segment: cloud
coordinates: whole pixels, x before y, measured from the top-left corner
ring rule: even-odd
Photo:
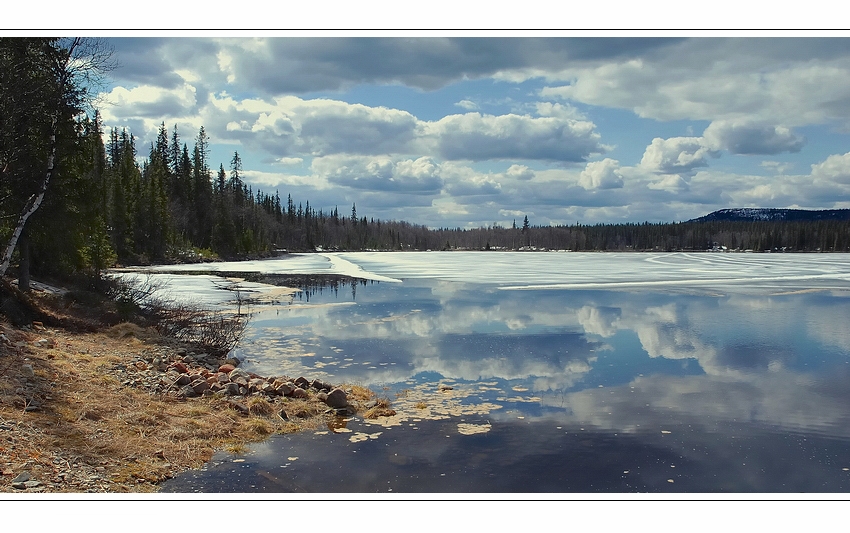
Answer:
[[[787,127],[755,124],[738,121],[727,121],[721,120],[712,122],[703,133],[706,145],[715,150],[725,149],[734,154],[749,154],[772,155],[784,152],[799,152],[806,143],[806,139],[795,135]]]
[[[534,106],[538,115],[545,117],[555,117],[565,119],[584,120],[585,116],[577,109],[571,105],[551,102],[536,102]]]
[[[429,156],[452,160],[536,160],[566,162],[583,161],[591,155],[605,151],[593,122],[554,117],[534,117],[526,115],[483,115],[476,113],[448,116],[436,121],[423,121],[406,111],[384,107],[374,107],[328,99],[302,99],[295,96],[278,97],[270,101],[259,99],[238,99],[226,93],[208,95],[205,105],[192,120],[204,124],[209,135],[220,142],[237,142],[267,152],[274,158],[323,157],[336,154]],[[111,93],[122,105],[113,109],[108,119],[118,123],[128,115],[142,115],[170,121],[189,112],[197,103],[191,85],[185,84],[180,89],[164,90],[145,86],[132,89],[116,88]],[[148,125],[149,134],[154,134],[157,121]]]
[[[498,176],[480,173],[469,167],[448,162],[442,165],[442,175],[446,181],[446,186],[445,191],[449,194],[456,197],[463,196],[492,195],[500,194],[502,190],[501,184],[498,180]]]
[[[703,139],[699,137],[676,137],[668,139],[654,138],[646,150],[639,165],[646,170],[659,174],[691,174],[696,168],[707,166],[706,158],[714,153],[705,145]]]
[[[318,175],[323,176],[331,183],[357,189],[373,191],[400,192],[412,194],[438,194],[443,185],[438,166],[428,157],[422,157],[415,160],[406,159],[396,161],[387,156],[373,157],[341,155],[317,158],[313,160],[311,169]]]
[[[404,111],[326,99],[305,100],[292,96],[277,98],[270,102],[254,99],[238,100],[228,95],[216,95],[211,98],[211,105],[202,113],[213,126],[209,130],[223,138],[259,148],[277,157],[322,156],[342,153],[375,155],[410,151],[407,146],[416,139],[419,122],[413,115]]]
[[[324,177],[315,175],[298,175],[267,172],[252,170],[247,170],[242,173],[244,181],[249,183],[266,187],[278,187],[282,185],[300,187],[306,186],[320,190],[328,189],[330,186],[328,182]]]
[[[628,57],[676,42],[671,39],[639,38],[612,39],[550,38],[427,38],[289,38],[215,39],[221,71],[233,85],[252,85],[268,95],[345,89],[360,84],[400,84],[430,91],[463,79],[476,79],[514,70],[547,71],[564,68],[565,64],[616,57]]]
[[[303,158],[299,157],[280,157],[275,160],[275,164],[288,165],[299,165],[303,163]]]
[[[751,38],[709,39],[695,38],[672,43],[619,59],[605,58],[593,64],[578,66],[566,64],[560,72],[547,72],[547,78],[565,80],[569,84],[545,87],[540,94],[545,97],[554,97],[599,106],[630,109],[642,117],[660,120],[739,120],[780,123],[791,126],[850,120],[850,100],[846,89],[850,84],[850,41],[831,39],[755,39]]]
[[[454,105],[458,107],[469,110],[474,110],[479,108],[479,104],[469,100],[465,99],[455,103]]]
[[[619,162],[610,158],[606,158],[601,161],[592,162],[588,163],[585,169],[581,174],[579,180],[579,184],[587,190],[596,189],[614,189],[623,187],[623,177],[619,170]]]
[[[794,164],[789,162],[769,161],[762,161],[760,164],[761,167],[766,168],[772,170],[778,174],[784,174],[794,166]]]
[[[811,177],[817,182],[824,183],[824,182],[845,185],[850,185],[850,152],[842,155],[831,155],[824,161],[820,163],[812,165]]]
[[[522,181],[527,181],[533,179],[536,173],[528,167],[523,165],[514,164],[509,167],[505,173],[508,178],[510,178]]]
[[[191,113],[197,103],[195,88],[187,83],[170,89],[166,89],[148,85],[144,85],[129,89],[122,87],[116,87],[104,96],[111,105],[106,106],[103,113],[105,117],[115,117],[118,111],[129,110],[131,116],[139,118],[149,118],[158,123],[162,117],[178,117]]]
[[[427,134],[434,139],[438,154],[447,160],[467,160],[476,161],[506,159],[528,159],[548,161],[578,162],[585,160],[592,154],[605,152],[604,147],[600,143],[600,136],[595,130],[593,122],[545,117],[538,118],[512,114],[496,116],[468,113],[461,115],[450,115],[428,125]]]

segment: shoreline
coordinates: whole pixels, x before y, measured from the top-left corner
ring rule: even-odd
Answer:
[[[59,328],[46,328],[37,322],[19,329],[0,321],[0,493],[155,493],[160,482],[204,465],[219,449],[235,453],[274,434],[284,434],[329,424],[341,409],[349,414],[375,416],[376,394],[358,385],[341,385],[348,406],[330,407],[327,402],[329,393],[314,386],[324,383],[264,378],[234,369],[237,377],[246,377],[243,394],[201,392],[198,397],[188,398],[191,384],[166,386],[175,375],[190,379],[199,390],[210,384],[198,378],[206,374],[208,381],[224,381],[221,372],[211,372],[209,359],[186,344],[159,336],[155,331],[124,323],[96,332],[75,332]],[[286,391],[296,381],[302,387]]]

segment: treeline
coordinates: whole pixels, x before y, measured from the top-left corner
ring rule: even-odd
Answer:
[[[467,230],[445,229],[433,231],[429,242],[443,243],[438,249],[541,249],[583,251],[704,251],[713,249],[765,251],[825,251],[850,252],[850,221],[827,220],[829,221],[730,221],[663,223],[638,223],[556,226],[529,226],[505,228],[497,226]]]
[[[402,222],[387,222],[358,216],[354,203],[349,214],[341,214],[338,207],[325,211],[312,206],[309,200],[296,203],[288,193],[283,200],[278,190],[273,195],[245,184],[241,157],[236,150],[227,165],[220,163],[214,174],[209,165],[209,140],[202,126],[194,139],[193,148],[182,142],[176,124],[170,134],[162,122],[156,141],[150,145],[147,157],[141,165],[136,164],[137,157],[134,136],[126,130],[110,130],[108,144],[93,156],[102,170],[94,180],[102,201],[103,225],[116,260],[121,263],[140,263],[168,261],[194,261],[215,257],[229,259],[269,255],[284,250],[290,251],[386,249],[405,249],[404,239],[417,240],[416,234],[427,233],[427,228]],[[93,121],[85,120],[83,129],[99,130],[98,120],[96,116]]]

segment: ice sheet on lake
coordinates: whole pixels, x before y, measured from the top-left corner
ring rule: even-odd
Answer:
[[[205,271],[220,272],[239,272],[243,273],[254,272],[270,274],[325,274],[346,276],[369,280],[389,282],[399,282],[400,280],[364,270],[356,264],[349,261],[339,254],[324,253],[320,254],[288,254],[278,258],[244,261],[227,261],[191,264],[154,266],[147,270],[154,272],[201,272]]]
[[[409,252],[399,253],[353,252],[335,254],[361,267],[364,271],[399,279],[432,279],[496,285],[504,289],[549,289],[696,288],[724,290],[754,290],[799,288],[850,289],[850,254],[638,253],[549,253],[517,252]]]
[[[149,284],[156,289],[152,293],[153,298],[167,302],[176,302],[200,305],[210,307],[231,307],[236,304],[238,300],[249,300],[279,288],[272,285],[248,282],[237,278],[226,278],[214,275],[192,275],[165,273],[120,272],[116,274],[128,281],[138,283]]]
[[[204,271],[223,272],[259,272],[273,274],[332,274],[332,266],[327,257],[317,254],[288,254],[281,257],[268,259],[243,261],[224,261],[204,263],[175,265],[162,265],[150,267],[149,270],[155,272],[200,272]]]
[[[259,272],[271,274],[330,274],[387,282],[397,282],[404,279],[430,279],[492,285],[508,290],[537,289],[693,289],[728,291],[794,290],[808,288],[850,290],[850,254],[647,253],[569,253],[453,251],[449,252],[352,252],[309,254],[289,254],[284,257],[264,260],[157,266],[148,269],[153,272]]]

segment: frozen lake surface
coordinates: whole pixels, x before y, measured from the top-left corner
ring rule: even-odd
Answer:
[[[391,399],[399,415],[378,421],[340,420],[319,431],[271,438],[240,457],[219,453],[203,471],[187,473],[162,485],[165,492],[701,492],[846,492],[850,487],[850,272],[850,256],[843,254],[616,254],[474,252],[304,254],[273,260],[158,268],[172,295],[186,294],[222,306],[233,298],[218,276],[179,276],[180,269],[235,274],[277,275],[298,286],[298,274],[328,276],[326,283],[304,282],[301,291],[257,304],[248,334],[236,351],[246,369],[267,375],[297,375],[366,385]],[[256,296],[276,289],[253,278],[239,290]]]

